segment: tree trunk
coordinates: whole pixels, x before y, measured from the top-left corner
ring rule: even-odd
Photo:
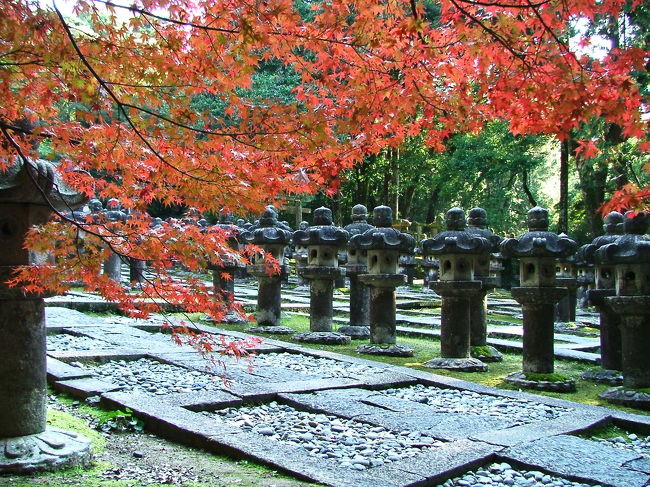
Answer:
[[[525,169],[522,174],[522,187],[528,199],[530,204],[534,207],[537,206],[537,202],[532,193],[528,185],[528,173]]]
[[[436,216],[437,211],[437,207],[440,195],[441,189],[440,185],[438,183],[433,189],[430,196],[426,219],[426,223],[432,223]]]
[[[416,185],[412,184],[407,187],[404,191],[401,201],[401,206],[402,217],[409,220],[413,220],[411,213],[411,208],[413,200],[415,193]]]
[[[560,145],[560,190],[559,209],[558,232],[568,234],[568,217],[569,195],[568,182],[569,164],[570,148],[569,139],[564,139]]]

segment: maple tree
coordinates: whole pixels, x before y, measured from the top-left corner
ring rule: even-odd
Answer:
[[[434,151],[452,134],[479,131],[489,119],[507,120],[514,134],[550,134],[561,138],[587,120],[600,117],[621,127],[624,136],[646,140],[649,133],[640,115],[646,108],[633,72],[644,70],[648,53],[636,46],[613,50],[600,60],[575,53],[567,38],[568,26],[578,18],[606,18],[639,7],[640,0],[495,0],[358,0],[347,2],[295,0],[138,0],[123,6],[108,0],[77,0],[74,11],[80,21],[69,20],[56,8],[36,1],[0,0],[0,73],[3,102],[0,112],[0,170],[19,157],[27,164],[44,153],[55,160],[67,184],[91,196],[119,198],[135,215],[124,224],[89,221],[73,222],[63,217],[33,231],[26,242],[33,249],[53,252],[56,265],[25,269],[15,279],[31,290],[64,289],[64,283],[81,277],[86,285],[138,315],[155,308],[135,304],[135,297],[97,271],[110,250],[149,262],[157,277],[144,285],[143,292],[184,306],[188,311],[207,311],[219,318],[222,308],[210,298],[201,279],[178,281],[168,278],[171,264],[178,261],[189,270],[205,269],[226,251],[228,236],[218,231],[205,232],[193,225],[168,225],[151,232],[144,210],[153,201],[191,206],[201,213],[225,208],[235,212],[256,211],[282,195],[337,187],[336,174],[387,147],[398,147],[409,136],[420,135]],[[281,92],[254,90],[263,71],[281,73],[292,80]],[[74,243],[81,228],[85,233],[83,251]]]

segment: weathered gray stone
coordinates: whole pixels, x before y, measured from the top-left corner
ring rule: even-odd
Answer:
[[[400,253],[409,252],[413,249],[415,242],[412,236],[400,232],[392,227],[392,210],[384,205],[374,208],[373,215],[373,222],[376,226],[361,234],[353,235],[350,239],[348,248],[358,251],[367,251],[368,273],[363,275],[359,278],[362,283],[370,288],[369,322],[370,326],[370,347],[364,347],[360,353],[370,353],[381,354],[384,349],[392,353],[396,350],[384,345],[396,345],[395,314],[395,287],[404,283],[405,276],[397,273],[397,266]],[[409,347],[400,346],[403,352]]]
[[[561,435],[541,439],[509,448],[501,454],[505,458],[543,469],[554,474],[580,478],[590,482],[623,487],[640,487],[646,485],[648,478],[647,474],[625,467],[626,463],[640,457],[639,455],[603,446],[595,442],[572,436]]]
[[[20,288],[11,288],[6,283],[18,266],[44,264],[44,256],[23,247],[24,239],[31,226],[46,223],[53,207],[60,210],[77,208],[85,202],[85,197],[66,188],[54,167],[48,162],[17,159],[0,176],[0,225],[2,229],[0,240],[3,250],[0,254],[0,355],[0,437],[0,471],[22,472],[38,470],[49,470],[75,464],[86,465],[90,459],[90,441],[73,434],[46,429],[46,336],[44,302],[42,296],[23,292]]]

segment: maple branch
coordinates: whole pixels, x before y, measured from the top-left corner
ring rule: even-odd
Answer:
[[[164,164],[171,169],[191,179],[211,185],[220,183],[215,181],[199,178],[187,172],[168,162],[166,158],[152,145],[136,126],[126,110],[122,102],[106,83],[104,79],[100,76],[88,61],[76,42],[62,14],[54,1],[53,5],[56,12],[69,40],[82,63],[90,72],[100,85],[101,87],[105,89],[110,98],[113,99],[120,111],[124,116],[131,128],[137,136],[152,153]]]
[[[476,0],[457,0],[466,4],[483,6],[490,7],[512,8],[521,9],[525,9],[529,6],[520,4],[510,3],[505,3],[497,1],[493,2],[484,1]],[[540,7],[550,3],[550,0],[546,0],[536,3],[528,2],[528,5],[534,7]]]
[[[485,31],[514,56],[522,62],[528,69],[532,70],[532,66],[527,62],[525,53],[516,52],[514,48],[494,30],[485,24],[477,17],[472,14],[464,8],[460,6],[456,0],[451,0],[451,3],[465,15],[480,26]]]
[[[241,141],[236,137],[266,135],[286,135],[296,133],[297,130],[274,132],[218,132],[191,126],[174,120],[159,113],[140,106],[127,103],[122,103],[123,107],[131,108],[138,110],[158,118],[178,127],[187,129],[201,134],[228,137],[232,138],[243,144],[247,144]]]
[[[149,11],[136,7],[133,5],[120,5],[107,0],[94,0],[95,2],[104,4],[108,6],[120,8],[132,11],[132,12],[140,14],[146,17],[150,17],[167,22],[169,22],[177,25],[193,27],[205,30],[208,30],[225,33],[236,34],[240,33],[240,29],[230,29],[213,27],[205,25],[197,24],[192,22],[182,21],[167,17],[155,14]]]
[[[566,42],[562,41],[552,29],[548,25],[539,12],[536,5],[532,4],[530,0],[526,0],[543,27],[546,32],[548,32],[560,48],[562,50],[567,54],[572,57],[575,62],[582,68],[582,65],[575,54],[571,52]],[[569,62],[565,63],[570,66],[571,66]]]

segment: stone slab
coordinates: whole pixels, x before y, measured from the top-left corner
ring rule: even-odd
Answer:
[[[78,350],[60,351],[54,350],[48,351],[48,355],[65,362],[77,361],[82,362],[98,362],[102,363],[114,360],[136,360],[147,356],[142,349],[138,350],[125,348],[115,347],[116,348],[91,350]]]
[[[498,429],[470,435],[470,439],[496,445],[507,447],[529,442],[543,438],[564,434],[571,434],[583,431],[596,426],[606,419],[605,415],[595,413],[572,411],[572,412],[551,420],[530,423],[505,429]]]
[[[70,365],[51,356],[47,356],[47,376],[49,381],[60,381],[76,379],[88,377],[92,374],[86,370],[76,367]]]
[[[577,479],[593,483],[603,483],[616,487],[644,487],[650,479],[647,474],[628,467],[629,462],[641,458],[640,454],[615,448],[574,436],[561,435],[541,439],[517,445],[501,452],[503,457],[532,467],[539,468],[556,475]]]
[[[101,405],[108,409],[122,409],[127,408],[131,409],[134,415],[144,421],[146,430],[160,435],[183,444],[199,448],[205,448],[209,442],[207,438],[213,435],[222,436],[235,435],[239,433],[238,428],[224,424],[220,424],[202,414],[194,412],[179,406],[172,405],[159,397],[142,394],[131,394],[119,392],[112,392],[101,395]],[[219,454],[227,454],[230,452],[224,451]]]
[[[311,393],[323,390],[331,390],[348,389],[362,386],[361,381],[350,379],[315,379],[314,380],[272,383],[266,383],[257,385],[233,383],[229,390],[233,394],[244,398],[248,401],[266,401],[275,399],[279,395],[298,393]]]
[[[332,487],[375,487],[379,486],[392,487],[420,484],[426,480],[423,476],[406,471],[394,465],[387,468],[379,467],[360,472],[339,466],[336,460],[319,458],[308,454],[304,449],[270,440],[264,436],[246,432],[241,432],[230,436],[219,435],[211,438],[219,448],[225,447],[238,450],[245,456],[252,457],[263,463],[288,472],[301,479],[319,482]]]
[[[403,400],[375,392],[361,389],[348,389],[343,391],[325,390],[310,394],[288,394],[281,397],[295,405],[300,405],[304,408],[335,413],[351,419],[362,417],[364,421],[396,431],[416,431],[425,432],[437,438],[449,441],[467,438],[481,432],[507,428],[515,424],[516,420],[501,416],[475,415],[464,413],[437,411],[434,407],[408,400]]]
[[[75,379],[59,381],[54,382],[53,386],[55,389],[63,391],[76,397],[85,398],[92,396],[99,395],[109,392],[120,390],[120,387],[107,382],[92,378],[82,378],[80,379]]]
[[[405,459],[397,463],[397,467],[411,473],[425,476],[427,480],[427,485],[434,485],[463,474],[491,462],[495,454],[499,452],[500,448],[486,443],[467,440],[458,440],[446,443],[439,447],[430,449],[417,456]]]

